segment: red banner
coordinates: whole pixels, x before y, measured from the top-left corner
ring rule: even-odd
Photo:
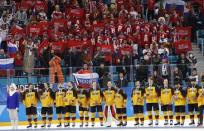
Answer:
[[[176,48],[176,52],[177,54],[186,53],[189,51],[192,51],[192,48],[191,41],[185,40],[180,40],[174,43],[174,47]]]
[[[128,45],[124,45],[126,46],[120,47],[119,51],[121,55],[132,54],[133,50],[132,46]]]
[[[112,45],[109,45],[97,44],[96,47],[101,47],[101,51],[105,53],[110,53],[114,51],[114,49]]]
[[[190,39],[191,37],[191,27],[176,27],[176,33],[177,37],[179,37],[181,39],[187,37]]]
[[[41,42],[38,46],[38,53],[40,56],[43,52],[44,48],[49,46],[49,41],[47,40],[45,40]]]
[[[70,9],[72,10],[68,10],[67,15],[71,16],[72,17],[80,18],[84,18],[85,14],[85,13],[84,9]]]
[[[58,52],[62,52],[61,53],[64,51],[65,47],[66,46],[64,46],[66,42],[61,41],[57,41],[57,42],[52,43],[52,49]]]

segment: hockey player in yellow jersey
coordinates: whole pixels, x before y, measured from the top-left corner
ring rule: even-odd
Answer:
[[[70,82],[67,83],[67,88],[64,99],[65,109],[65,127],[69,127],[70,125],[70,121],[72,118],[72,127],[75,127],[76,113],[77,97],[77,92],[75,88],[74,88],[72,83]]]
[[[198,127],[204,126],[203,125],[203,117],[204,103],[204,75],[202,75],[201,78],[201,87],[198,88],[198,97],[197,101],[198,99],[198,104],[199,116],[199,120]]]
[[[91,117],[92,127],[94,127],[95,123],[95,117],[97,111],[98,113],[99,119],[101,127],[102,125],[103,127],[103,114],[102,103],[103,95],[99,87],[98,87],[96,82],[94,82],[92,83],[92,87],[89,91],[88,94],[90,107]]]
[[[173,96],[175,108],[176,117],[176,121],[178,121],[173,125],[179,126],[179,125],[183,126],[185,121],[185,112],[186,96],[186,90],[182,88],[181,83],[180,85],[180,81],[177,80],[173,83],[175,83],[175,88],[173,92]],[[181,118],[181,122],[180,120]]]
[[[135,126],[138,126],[140,124],[142,126],[144,125],[144,94],[145,92],[144,87],[143,89],[140,83],[140,81],[136,81],[135,87],[133,89],[131,95],[131,99],[133,107],[134,114],[135,120]],[[140,119],[140,123],[139,122]]]
[[[54,97],[54,93],[50,87],[49,89],[49,85],[48,87],[47,83],[44,83],[42,89],[39,89],[39,96],[42,106],[41,110],[42,120],[43,123],[41,127],[44,128],[46,125],[46,114],[48,118],[48,123],[47,127],[51,127],[51,124],[53,112],[53,105]]]
[[[22,95],[23,102],[26,108],[26,113],[29,125],[28,124],[27,128],[31,128],[32,126],[32,117],[33,115],[34,124],[35,122],[34,128],[37,128],[37,105],[39,98],[38,99],[38,94],[36,90],[34,90],[33,85],[29,83],[28,85],[28,89],[24,90],[26,91],[21,91],[21,95]]]
[[[61,127],[62,125],[62,124],[61,120],[64,115],[65,112],[63,111],[65,110],[64,107],[64,103],[65,91],[63,87],[63,85],[59,84],[58,87],[58,89],[55,93],[55,97],[54,104],[56,108],[57,120],[58,118],[58,123],[57,127]]]
[[[85,127],[88,127],[89,115],[88,117],[89,105],[88,92],[83,88],[85,87],[82,87],[78,86],[77,97],[79,107],[79,111],[80,123],[81,121],[80,127],[83,127],[84,123],[84,119],[85,121]]]
[[[146,103],[148,114],[149,120],[150,120],[149,124],[150,126],[153,125],[152,109],[154,110],[155,114],[156,122],[155,120],[155,125],[158,125],[159,123],[159,107],[158,103],[159,97],[159,87],[158,89],[156,85],[154,85],[152,77],[149,77],[148,80],[148,85],[145,89]]]
[[[188,110],[190,117],[191,123],[190,121],[189,125],[195,125],[194,116],[194,115],[198,115],[198,103],[197,99],[198,95],[198,89],[199,87],[196,83],[196,79],[192,78],[191,80],[191,84],[187,89],[188,106]]]
[[[161,89],[160,90],[160,97],[161,111],[163,111],[165,121],[164,125],[168,125],[169,123],[169,119],[170,121],[170,125],[173,125],[173,114],[172,103],[173,89],[169,86],[168,79],[164,79],[163,81],[163,85]]]
[[[116,86],[115,87],[115,96],[114,103],[115,101],[116,114],[119,121],[120,123],[116,126],[126,126],[127,124],[127,113],[126,108],[127,100],[127,96],[125,92],[121,89]]]
[[[116,114],[114,105],[115,91],[115,90],[112,86],[112,82],[110,81],[107,82],[107,87],[103,92],[103,96],[105,104],[104,110],[105,120],[106,118],[106,123],[104,123],[108,126],[106,127],[111,127],[112,120],[111,122],[108,121],[110,116],[108,115],[111,114],[113,118],[116,118]]]

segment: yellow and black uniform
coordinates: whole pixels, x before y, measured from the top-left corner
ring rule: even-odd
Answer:
[[[149,120],[153,121],[152,120],[152,107],[155,113],[155,117],[158,122],[159,116],[159,106],[158,104],[160,92],[159,88],[158,88],[154,85],[150,87],[146,87],[145,89],[146,103],[148,113],[149,119]],[[152,122],[151,123],[148,125],[152,125]],[[156,125],[158,124],[157,122]]]
[[[77,98],[79,106],[79,113],[81,124],[80,126],[83,126],[84,118],[86,123],[85,126],[88,126],[89,115],[88,117],[89,106],[88,93],[86,90],[80,89],[77,93]]]
[[[66,123],[65,127],[70,125],[70,117],[72,118],[73,126],[75,123],[76,117],[76,113],[77,97],[77,93],[76,89],[72,88],[71,89],[67,89],[66,92],[64,100],[65,110],[65,120],[67,124]]]
[[[133,88],[131,95],[131,99],[133,107],[134,114],[135,116],[135,120],[136,124],[134,125],[138,125],[139,123],[139,118],[141,122],[141,125],[145,124],[144,123],[144,95],[145,91],[144,88]]]
[[[32,118],[32,114],[34,118],[33,119],[36,125],[35,126],[36,129],[37,125],[37,107],[38,99],[39,101],[37,90],[36,92],[33,88],[32,90],[27,90],[21,94],[22,96],[24,106],[25,104],[26,110],[26,114],[28,118],[28,122],[29,124],[28,128],[29,128],[33,125],[31,124]]]
[[[203,117],[204,103],[204,84],[203,87],[199,87],[198,90],[198,98],[197,99],[198,103],[199,117],[199,126],[202,125],[203,125]]]
[[[173,114],[172,110],[173,111],[172,107],[173,97],[173,89],[170,87],[162,87],[160,90],[160,99],[161,109],[163,112],[165,121],[168,121],[169,118],[171,120],[171,124],[173,124]]]
[[[103,96],[105,104],[104,113],[106,119],[107,121],[108,111],[109,106],[113,117],[115,118],[116,116],[116,114],[114,106],[115,91],[116,90],[112,87],[110,88],[108,88],[103,91]]]
[[[190,118],[192,122],[192,123],[189,125],[194,124],[194,110],[198,116],[197,112],[198,114],[198,103],[197,99],[198,95],[198,90],[199,86],[197,85],[194,86],[188,87],[187,90],[188,106],[188,110],[190,117]]]
[[[43,89],[40,93],[39,91],[39,96],[42,106],[41,111],[43,124],[47,123],[46,122],[46,113],[48,116],[49,124],[50,124],[51,124],[53,112],[54,95],[54,92],[51,90],[53,89],[47,88],[49,89]],[[42,125],[43,128],[45,125]],[[49,126],[51,126],[49,125],[47,125]]]
[[[181,124],[180,123],[180,119],[181,117],[182,121],[181,125],[183,125],[185,120],[185,112],[186,96],[186,90],[185,90],[180,87],[179,89],[177,88],[176,90],[175,88],[173,92],[174,96],[174,100],[175,110],[177,123],[175,125]]]
[[[100,89],[98,88],[95,89],[91,88],[88,93],[90,107],[91,117],[92,125],[95,121],[95,113],[98,112],[100,123],[101,121],[101,126],[103,122],[103,112],[102,105],[103,95]]]
[[[114,103],[115,101],[116,113],[118,118],[120,122],[119,126],[123,126],[122,125],[126,126],[127,122],[127,117],[126,113],[127,115],[126,108],[127,100],[127,96],[123,90],[121,89],[116,89],[115,94],[115,98]],[[124,125],[123,123],[124,121]]]
[[[63,111],[65,111],[64,106],[64,102],[65,92],[67,92],[63,89],[60,89],[56,91],[55,94],[55,98],[54,103],[56,108],[56,112],[58,119],[59,125],[56,126],[58,127],[62,126],[61,125],[62,114],[63,116],[65,112]]]

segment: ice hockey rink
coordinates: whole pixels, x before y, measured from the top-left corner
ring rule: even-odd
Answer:
[[[100,130],[109,130],[113,131],[122,130],[134,130],[136,129],[138,131],[143,130],[141,131],[148,130],[167,130],[165,129],[174,131],[178,129],[179,131],[184,130],[190,130],[188,131],[197,130],[201,130],[203,131],[204,129],[203,127],[197,127],[197,121],[196,119],[195,122],[196,124],[193,126],[189,126],[190,120],[188,119],[185,120],[185,125],[183,126],[173,126],[167,125],[169,126],[164,126],[164,120],[160,120],[158,126],[155,125],[151,126],[148,125],[149,121],[147,120],[145,120],[144,126],[134,126],[135,121],[128,121],[128,123],[126,127],[118,127],[115,122],[112,122],[112,123],[111,127],[106,127],[105,125],[102,127],[101,127],[99,122],[96,122],[94,127],[91,126],[91,124],[90,122],[88,127],[82,127],[78,126],[81,124],[78,122],[77,122],[74,128],[72,126],[64,128],[63,124],[61,128],[57,128],[56,125],[58,124],[52,124],[51,128],[41,128],[41,126],[39,123],[38,126],[39,127],[35,128],[34,127],[27,129],[26,126],[28,125],[19,125],[17,130],[75,130],[73,131],[82,130],[89,130],[93,131]],[[12,130],[12,127],[8,126],[0,126],[0,130]],[[176,123],[175,119],[174,122],[175,123]]]

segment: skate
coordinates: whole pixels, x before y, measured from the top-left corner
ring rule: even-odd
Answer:
[[[41,128],[45,128],[46,126],[44,123],[42,126],[41,124]]]
[[[137,122],[133,125],[138,126],[139,124],[139,122]]]
[[[51,126],[51,124],[48,124],[47,127],[50,128]]]
[[[159,125],[159,121],[157,120],[156,119],[155,125],[158,126]]]
[[[123,124],[121,121],[118,125],[117,123],[117,126],[122,126]]]
[[[182,123],[179,125],[184,126],[184,122],[180,122]]]
[[[66,123],[65,122],[64,127],[68,127],[68,123]]]
[[[150,120],[148,125],[151,126],[153,125],[153,122],[154,121]]]
[[[80,127],[83,127],[83,123],[82,124],[81,122]]]
[[[26,127],[28,128],[32,128],[32,124],[30,124]]]
[[[164,124],[165,126],[168,125],[168,120],[165,120]]]
[[[95,126],[94,121],[91,126],[94,127]]]
[[[57,127],[61,127],[62,126],[61,123],[57,125]]]
[[[74,124],[73,122],[72,127],[75,127],[75,123]]]
[[[34,128],[37,128],[37,124],[36,125],[35,123]]]
[[[199,123],[198,123],[197,127],[203,127],[203,124]]]
[[[122,126],[127,126],[127,122],[124,122]]]
[[[178,122],[173,125],[178,126],[180,125],[180,122]]]
[[[85,127],[88,127],[88,122],[86,122]]]
[[[100,124],[101,128],[102,127],[104,126],[102,121]]]
[[[170,120],[170,125],[173,125],[173,120]]]
[[[192,123],[189,123],[189,126],[195,125],[194,119],[193,121],[190,122]]]
[[[140,126],[144,126],[144,123],[141,123]]]

